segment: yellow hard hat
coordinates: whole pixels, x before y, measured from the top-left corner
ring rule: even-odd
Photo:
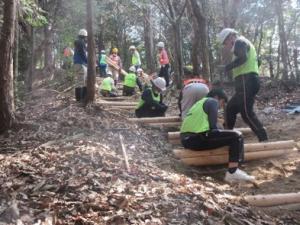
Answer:
[[[118,53],[118,49],[117,48],[113,48],[112,51],[112,53]]]

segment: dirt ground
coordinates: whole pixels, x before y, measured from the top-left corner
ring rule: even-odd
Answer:
[[[44,85],[48,82],[37,82],[33,92],[26,96],[24,105],[19,108],[17,116],[20,122],[17,126],[0,137],[0,224],[139,224],[156,225],[163,224],[233,224],[285,224],[289,225],[300,224],[300,207],[296,204],[293,209],[275,207],[269,208],[256,208],[245,205],[235,197],[252,194],[300,192],[300,151],[281,157],[247,163],[242,167],[249,173],[256,176],[258,185],[246,184],[230,186],[222,181],[226,170],[225,166],[209,167],[189,167],[177,162],[172,153],[172,145],[167,142],[167,130],[145,127],[126,121],[127,117],[133,117],[133,112],[125,110],[108,110],[96,104],[84,108],[74,101],[73,90],[67,90],[68,84],[57,81],[50,85]],[[256,109],[268,132],[271,141],[294,139],[300,146],[300,116],[283,113],[280,108],[290,102],[298,102],[300,95],[299,88],[289,93],[275,86],[263,89],[259,95]],[[123,137],[129,159],[130,171],[126,171],[119,135]],[[176,99],[174,95],[168,100],[170,107],[169,115],[177,115]],[[256,138],[250,135],[244,138],[246,143],[256,142]],[[237,127],[246,127],[239,118]],[[232,86],[225,88],[232,95]]]

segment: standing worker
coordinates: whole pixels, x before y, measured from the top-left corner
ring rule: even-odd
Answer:
[[[169,64],[169,60],[167,52],[165,49],[165,46],[163,42],[159,42],[157,45],[158,49],[158,62],[160,66],[160,70],[158,76],[164,78],[166,82],[166,87],[170,86],[169,85],[169,69],[170,65]]]
[[[233,59],[231,63],[225,66],[225,71],[232,71],[235,82],[235,93],[228,103],[226,110],[226,124],[229,129],[234,129],[237,114],[241,113],[242,118],[246,124],[247,123],[258,138],[260,142],[269,140],[268,139],[266,131],[253,110],[256,95],[260,88],[258,61],[256,51],[253,45],[249,40],[242,36],[238,36],[238,32],[230,28],[224,28],[218,35],[218,39],[227,50],[233,49]]]
[[[135,112],[135,113],[138,118],[143,117],[160,117],[165,116],[165,113],[168,107],[163,103],[162,92],[166,90],[166,83],[164,79],[160,77],[158,77],[151,81],[152,85],[152,87],[150,87],[146,88],[142,94],[140,101]]]
[[[136,86],[138,86],[140,91],[142,91],[142,85],[139,79],[136,74],[135,75],[136,70],[134,66],[131,66],[129,69],[129,73],[125,75],[123,86],[123,96],[131,96],[135,94],[135,90]]]
[[[131,45],[133,46],[130,46],[129,50],[131,55],[131,65],[135,67],[136,71],[139,68],[141,68],[141,62],[140,55],[135,46]]]
[[[99,61],[97,62],[99,62],[100,76],[102,77],[106,77],[106,71],[107,67],[106,58],[105,50],[101,50],[99,57]]]
[[[88,34],[86,30],[85,29],[81,29],[78,34],[78,38],[74,43],[74,48],[75,46],[73,60],[74,66],[74,70],[76,74],[75,77],[75,95],[76,101],[84,101],[87,91],[86,85],[87,71],[87,52],[86,43]]]
[[[105,97],[115,97],[117,96],[116,91],[115,85],[114,84],[114,80],[112,78],[111,70],[107,72],[107,77],[103,79],[103,80],[100,86],[100,94]]]
[[[238,168],[240,161],[244,159],[243,152],[244,154],[243,148],[244,146],[241,132],[230,130],[219,130],[217,126],[218,110],[219,106],[224,105],[227,100],[227,97],[221,89],[213,90],[208,93],[208,97],[203,98],[196,103],[188,112],[181,125],[180,134],[182,145],[186,148],[201,151],[201,150],[214,149],[225,146],[229,146],[229,157],[228,170],[225,176],[225,181],[232,183],[232,182],[247,181],[253,181],[254,177],[249,175]]]
[[[189,110],[196,102],[200,100],[204,97],[209,93],[209,88],[206,81],[200,77],[196,77],[193,73],[192,68],[185,67],[184,70],[184,75],[185,79],[184,82],[184,86],[180,93],[178,101],[178,104],[181,118],[184,119],[186,115]]]
[[[122,64],[121,59],[118,54],[118,50],[117,48],[113,48],[112,51],[111,55],[108,57],[113,61],[114,65],[115,65],[119,67],[119,70],[116,70],[114,67],[110,66],[109,65],[109,70],[110,70],[112,74],[112,77],[114,80],[116,86],[119,79],[119,75],[121,71],[122,67]]]

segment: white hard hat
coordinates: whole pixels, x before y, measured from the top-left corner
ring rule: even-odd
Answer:
[[[143,72],[143,69],[142,68],[138,68],[137,71],[137,73],[139,73]]]
[[[165,79],[161,77],[158,77],[153,80],[152,81],[153,84],[162,91],[165,91],[166,89],[166,83]]]
[[[157,45],[157,47],[164,48],[165,44],[164,46],[164,42],[159,42]]]
[[[101,53],[105,53],[105,50],[101,50]]]
[[[108,75],[106,76],[112,76],[112,71],[108,70],[106,74]]]
[[[135,50],[136,48],[136,47],[132,45],[132,46],[129,47],[129,50]]]
[[[88,35],[87,31],[85,29],[81,29],[78,34],[80,36],[82,36],[87,37]]]
[[[235,34],[239,33],[235,30],[231,28],[224,28],[217,36],[218,41],[222,44],[223,44],[226,38],[231,34]]]
[[[131,66],[129,69],[129,71],[134,72],[135,74],[136,70],[135,66]]]

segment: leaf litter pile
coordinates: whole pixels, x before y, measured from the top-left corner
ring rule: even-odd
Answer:
[[[265,224],[287,224],[279,219],[274,219],[243,204],[232,197],[232,190],[236,188],[215,180],[209,176],[202,175],[193,178],[176,170],[177,161],[172,157],[171,148],[164,133],[156,129],[145,128],[126,121],[127,113],[120,111],[112,112],[95,105],[84,108],[80,107],[71,97],[49,89],[39,89],[31,94],[26,101],[26,105],[19,110],[18,117],[22,122],[14,129],[0,136],[0,224],[42,224],[46,225],[55,224],[109,224],[113,225],[134,224],[140,225],[181,224],[199,225],[204,224],[230,224],[234,225],[245,224],[250,225]],[[123,137],[124,146],[129,158],[129,170],[126,169],[119,136]]]

